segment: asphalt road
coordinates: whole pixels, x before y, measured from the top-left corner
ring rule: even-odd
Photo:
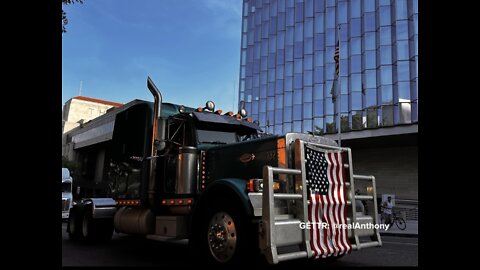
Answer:
[[[188,255],[186,240],[173,243],[165,243],[127,235],[114,233],[113,240],[107,243],[94,245],[69,241],[66,231],[66,223],[62,223],[62,266],[150,266],[183,269],[194,268],[198,262],[193,262]],[[281,269],[301,268],[306,269],[316,269],[320,266],[336,267],[353,266],[418,266],[418,238],[382,236],[383,247],[371,248],[355,251],[344,257],[332,262],[301,260],[284,262],[278,265],[263,265],[257,262],[254,268]]]

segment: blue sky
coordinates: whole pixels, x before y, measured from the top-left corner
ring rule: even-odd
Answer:
[[[82,80],[82,95],[90,97],[125,103],[135,99],[154,101],[146,86],[146,80],[149,75],[161,91],[165,102],[172,102],[194,107],[204,106],[206,100],[214,100],[217,108],[226,111],[237,110],[241,31],[241,0],[85,0],[83,4],[77,4],[62,6],[69,20],[66,33],[62,34],[62,105],[69,99],[79,94],[80,82]]]

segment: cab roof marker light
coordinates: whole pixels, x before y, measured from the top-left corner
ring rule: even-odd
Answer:
[[[231,111],[228,111],[228,112],[223,115],[226,115],[232,116],[235,114]]]
[[[241,108],[239,112],[240,115],[244,118],[248,115],[247,111],[245,110],[247,109]]]
[[[204,109],[200,107],[195,110],[198,112],[202,112],[203,110]]]
[[[251,117],[247,117],[246,120],[246,121],[251,123],[252,122],[252,118]]]
[[[209,101],[206,102],[206,106],[205,108],[213,112],[215,108],[215,104],[214,102],[209,100]]]
[[[186,111],[185,107],[182,105],[180,105],[180,108],[179,106],[178,110],[180,113],[185,113]]]
[[[214,112],[216,113],[214,114],[217,114],[221,115],[222,114],[222,110],[218,110]]]

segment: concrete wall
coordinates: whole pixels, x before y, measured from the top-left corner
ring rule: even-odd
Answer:
[[[112,105],[108,105],[100,103],[76,99],[72,99],[66,103],[64,107],[64,116],[63,120],[65,121],[63,132],[64,133],[78,126],[79,126],[79,121],[83,119],[84,123],[106,113],[108,109],[113,107]]]
[[[375,176],[377,185],[377,195],[380,196],[384,193],[395,194],[396,199],[418,200],[418,146],[400,146],[398,147],[372,148],[360,148],[358,149],[352,148],[352,153],[354,174],[358,174],[371,175]]]

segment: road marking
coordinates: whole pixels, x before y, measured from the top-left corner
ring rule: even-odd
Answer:
[[[412,243],[400,242],[396,242],[382,241],[382,243],[392,244],[407,245],[418,246],[418,244]]]

